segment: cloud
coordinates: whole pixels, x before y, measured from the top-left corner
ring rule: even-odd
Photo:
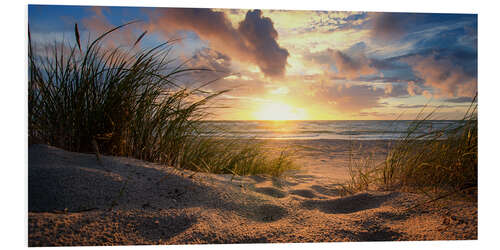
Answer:
[[[408,109],[422,109],[429,106],[426,105],[424,104],[406,105],[408,104],[400,104],[394,107],[397,107],[395,108]]]
[[[402,38],[407,32],[407,26],[414,18],[414,14],[404,13],[371,13],[372,17],[371,22],[371,35],[376,39],[384,41],[396,40]]]
[[[341,52],[337,50],[333,52],[333,57],[335,61],[336,66],[339,71],[340,72],[349,79],[352,79],[360,76],[361,75],[367,75],[374,74],[378,71],[376,69],[370,66],[371,60],[365,57],[366,56],[361,56],[357,58],[349,57],[348,55]]]
[[[380,106],[379,100],[385,96],[385,92],[384,89],[374,88],[370,85],[355,85],[351,86],[347,84],[339,84],[327,88],[323,88],[314,92],[314,99],[320,99],[331,105],[340,112],[347,113],[355,113],[367,109]]]
[[[434,96],[433,95],[430,91],[426,90],[424,90],[423,92],[422,90],[422,95],[428,99],[430,99]]]
[[[231,73],[230,65],[231,67],[231,58],[224,54],[209,48],[204,48],[196,51],[189,61],[187,65],[198,68],[203,68],[208,69],[212,71],[224,73]]]
[[[422,88],[415,83],[414,81],[409,81],[407,87],[407,91],[410,96],[420,95],[422,92]]]
[[[94,40],[98,36],[116,27],[116,26],[111,24],[105,16],[104,12],[110,10],[106,7],[91,6],[89,10],[93,13],[90,17],[82,19],[82,22],[85,28],[92,32]],[[129,26],[114,31],[108,34],[104,39],[105,45],[111,48],[116,48],[122,45],[128,46],[132,46],[136,40],[137,40],[138,36],[134,35],[132,31],[130,24]]]
[[[182,85],[185,87],[196,87],[200,85],[217,80],[221,81],[221,78],[228,77],[232,73],[231,64],[231,58],[224,54],[209,48],[203,48],[195,51],[191,58],[182,58],[186,60],[182,68],[197,69],[202,69],[200,70],[183,72],[181,75],[176,77],[176,80],[179,81],[178,85]],[[216,81],[206,86],[206,88],[214,90],[214,86],[218,85]],[[222,90],[226,88],[219,87],[215,90]]]
[[[165,35],[170,36],[176,32],[184,30],[193,31],[202,39],[208,41],[211,48],[222,52],[238,60],[257,65],[262,72],[267,76],[272,77],[280,77],[284,75],[289,53],[277,43],[278,34],[271,19],[263,16],[261,10],[255,10],[247,12],[244,20],[239,23],[237,28],[234,28],[225,13],[208,9],[180,8],[167,8],[160,9],[153,13],[151,17],[152,21],[150,25],[150,30],[163,32]]]
[[[385,94],[388,94],[392,93],[393,89],[393,85],[391,84],[387,84],[384,86],[384,90]]]
[[[472,102],[474,98],[472,97],[459,97],[457,98],[449,98],[444,100],[445,102],[456,103],[470,103]]]
[[[262,71],[267,75],[273,76],[278,75],[283,75],[285,69],[287,57],[290,55],[287,50],[280,47],[276,40],[278,36],[278,32],[274,29],[272,20],[265,17],[263,18],[260,10],[256,10],[247,12],[245,20],[241,22],[238,29],[246,41],[253,54],[258,61],[257,63]]]
[[[304,57],[318,64],[330,66],[334,64],[338,71],[337,76],[339,77],[343,77],[347,79],[357,79],[364,75],[369,75],[377,73],[377,71],[372,65],[372,60],[368,58],[363,54],[359,54],[356,56],[351,56],[338,50],[326,49],[327,50],[309,54]]]
[[[373,111],[371,112],[361,112],[357,114],[357,116],[362,117],[374,117],[386,119],[395,119],[393,118],[397,115],[396,113],[388,112],[379,112]]]
[[[432,87],[437,91],[432,93],[436,96],[446,96],[450,97],[465,96],[469,97],[474,96],[477,90],[477,78],[467,74],[461,66],[453,63],[450,59],[444,58],[440,58],[434,55],[426,56],[417,55],[402,59],[402,60],[411,66],[415,75],[423,80],[424,85]]]
[[[388,97],[401,97],[408,96],[409,94],[406,84],[390,83],[388,83],[384,85],[384,92],[387,98]]]

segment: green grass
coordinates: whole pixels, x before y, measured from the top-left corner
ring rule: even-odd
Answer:
[[[197,171],[226,174],[243,175],[252,175],[265,174],[273,176],[279,176],[288,170],[297,169],[297,165],[291,160],[291,150],[282,150],[277,157],[270,154],[265,151],[265,142],[249,139],[242,140],[240,139],[216,139],[207,137],[201,138],[192,145],[189,151],[182,154],[181,164],[186,168]]]
[[[357,160],[351,159],[349,166],[351,179],[345,186],[349,193],[370,189],[413,191],[420,192],[432,197],[438,197],[452,195],[457,195],[463,197],[474,197],[477,193],[478,138],[477,105],[474,100],[463,119],[445,128],[425,133],[416,133],[426,127],[424,123],[433,117],[435,110],[426,115],[421,112],[408,128],[406,133],[400,140],[394,141],[388,149],[385,160],[379,161],[372,156],[360,156]]]
[[[211,113],[210,104],[218,96],[227,91],[213,92],[202,91],[201,87],[190,89],[178,86],[179,76],[209,70],[202,68],[187,68],[182,63],[176,65],[169,52],[173,49],[172,40],[147,50],[137,47],[138,42],[145,36],[144,32],[131,47],[108,48],[103,45],[103,41],[109,34],[131,23],[117,27],[102,34],[82,48],[78,27],[75,23],[75,45],[55,43],[46,54],[41,54],[29,35],[28,69],[29,73],[28,91],[29,141],[48,144],[71,151],[82,152],[98,152],[108,155],[127,156],[177,167],[217,173],[279,175],[293,165],[286,154],[276,158],[266,156],[259,143],[236,143],[229,140],[218,139],[223,131],[209,131],[214,137],[208,137],[199,124]],[[205,86],[206,82],[198,85]]]

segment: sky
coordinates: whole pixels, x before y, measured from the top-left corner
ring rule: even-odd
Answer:
[[[171,55],[177,64],[185,63],[185,67],[206,68],[214,70],[188,74],[178,80],[186,88],[195,88],[217,79],[203,88],[207,91],[231,90],[216,98],[217,105],[230,108],[214,109],[211,119],[230,120],[334,120],[413,119],[424,108],[429,112],[436,109],[434,119],[460,119],[468,108],[477,91],[477,15],[462,14],[308,11],[218,9],[58,6],[30,5],[28,9],[28,21],[33,41],[40,45],[61,41],[74,45],[74,24],[78,24],[84,42],[114,27],[135,20],[141,20],[114,33],[104,42],[107,47],[131,46],[143,32],[148,31],[138,46],[149,48],[173,39],[179,39],[172,46]]]

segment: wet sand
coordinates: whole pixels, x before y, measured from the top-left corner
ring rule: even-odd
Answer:
[[[269,143],[270,152],[277,152],[284,148],[295,149],[297,153],[294,157],[301,166],[301,170],[289,172],[284,178],[253,176],[240,177],[190,172],[124,157],[102,156],[102,165],[97,162],[95,155],[74,153],[43,145],[32,145],[29,149],[28,237],[30,246],[171,244],[309,242],[420,240],[444,240],[477,239],[477,203],[461,201],[443,201],[410,209],[416,204],[425,200],[424,196],[408,193],[372,191],[343,196],[339,185],[349,178],[347,166],[350,156],[350,142],[340,140],[292,141],[276,140]],[[353,149],[370,152],[378,159],[383,159],[387,141],[355,141]]]

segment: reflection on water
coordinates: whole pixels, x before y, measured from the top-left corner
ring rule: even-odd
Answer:
[[[225,136],[235,138],[279,139],[341,139],[362,140],[385,139],[398,139],[405,135],[412,124],[412,121],[403,121],[369,120],[367,121],[207,121],[203,122],[205,128],[209,129],[214,128],[221,129],[225,132]],[[455,127],[460,124],[460,121],[442,120],[432,120],[430,121],[424,121],[415,132],[413,136],[433,131]]]

